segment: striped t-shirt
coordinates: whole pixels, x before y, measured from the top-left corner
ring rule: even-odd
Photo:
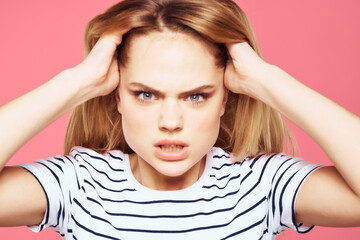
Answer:
[[[240,162],[234,162],[234,157],[219,148],[213,148],[208,152],[204,172],[198,181],[186,189],[173,191],[158,191],[147,188],[136,181],[131,171],[128,155],[116,150],[112,151],[105,155],[101,155],[90,149],[74,147],[69,156],[60,156],[21,165],[36,177],[45,191],[48,203],[46,214],[40,225],[29,227],[35,232],[50,226],[65,239],[76,239],[80,240],[101,239],[149,240],[188,239],[274,239],[279,233],[288,228],[292,228],[301,233],[308,231],[313,227],[295,223],[294,209],[297,192],[305,178],[319,166],[284,154],[260,155],[255,158]]]

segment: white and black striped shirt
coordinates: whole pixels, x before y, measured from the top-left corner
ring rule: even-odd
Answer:
[[[94,239],[147,239],[218,239],[273,239],[282,231],[290,227],[300,232],[307,232],[313,227],[295,223],[294,208],[297,193],[304,179],[319,166],[300,159],[278,154],[267,156],[263,155],[241,162],[235,162],[231,155],[219,148],[214,148],[208,153],[204,173],[196,183],[186,189],[174,191],[158,191],[149,189],[138,183],[132,174],[128,156],[120,151],[112,151],[105,155],[101,155],[89,149],[79,147],[75,147],[69,156],[59,156],[45,160],[39,160],[31,164],[20,165],[29,171],[38,179],[46,194],[48,202],[48,207],[42,223],[38,226],[29,227],[35,232],[50,226],[65,239],[89,240]]]

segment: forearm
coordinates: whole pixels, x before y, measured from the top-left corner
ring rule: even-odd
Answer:
[[[64,114],[83,101],[82,97],[78,91],[79,87],[72,85],[71,82],[75,82],[74,76],[72,70],[67,70],[62,72],[46,83],[30,92],[0,107],[0,172],[6,163],[16,151],[34,136]]]
[[[273,66],[270,68],[271,73],[267,74],[267,78],[262,78],[265,80],[261,85],[261,94],[256,95],[258,98],[280,112],[304,131],[321,146],[342,176],[357,195],[360,196],[360,158],[358,152],[360,145],[360,118],[342,107],[302,84],[278,67]]]

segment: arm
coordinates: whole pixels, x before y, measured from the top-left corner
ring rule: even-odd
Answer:
[[[117,45],[120,44],[123,33],[113,33],[101,37],[85,60],[74,68],[63,71],[48,82],[34,90],[6,104],[0,108],[0,133],[0,145],[2,146],[0,150],[0,206],[7,206],[0,208],[0,226],[6,226],[38,224],[42,217],[46,209],[46,200],[45,195],[40,185],[34,177],[25,170],[18,168],[3,168],[7,162],[16,151],[30,139],[54,121],[76,106],[94,97],[108,94],[118,86],[119,80],[119,76],[116,56],[114,56]]]
[[[331,226],[349,226],[360,225],[360,159],[357,151],[360,145],[360,118],[323,96],[302,84],[279,68],[269,64],[260,59],[247,43],[240,44],[229,44],[228,48],[233,60],[227,67],[225,78],[225,83],[230,90],[249,95],[262,101],[278,111],[298,126],[320,145],[329,158],[333,162],[335,167],[321,169],[312,174],[305,182],[299,193],[296,204],[296,217],[299,222]],[[339,221],[339,216],[343,221]]]

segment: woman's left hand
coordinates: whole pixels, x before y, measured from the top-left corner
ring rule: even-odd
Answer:
[[[330,100],[304,85],[278,67],[267,63],[259,57],[247,42],[243,43],[226,44],[231,57],[226,67],[224,81],[225,86],[232,92],[245,94],[262,101],[279,112],[310,136],[324,151],[335,167],[322,168],[311,174],[302,185],[297,197],[295,209],[296,220],[305,224],[329,226],[360,226],[360,160],[358,152],[360,144],[360,118]]]
[[[230,43],[226,44],[230,57],[227,63],[225,73],[224,83],[227,89],[235,93],[245,94],[258,99],[262,94],[262,83],[268,76],[271,70],[271,65],[264,61],[253,49],[246,41],[242,43]]]

